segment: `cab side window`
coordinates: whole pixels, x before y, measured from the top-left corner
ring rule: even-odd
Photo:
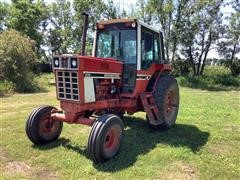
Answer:
[[[144,29],[142,29],[141,36],[141,69],[145,69],[149,68],[149,67],[152,63],[154,59],[154,43],[153,45],[154,34],[151,32]]]

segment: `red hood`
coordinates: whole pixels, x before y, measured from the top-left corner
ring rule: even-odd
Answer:
[[[112,58],[102,58],[86,56],[79,56],[80,66],[80,70],[82,71],[97,72],[101,72],[118,73],[122,73],[123,63]]]

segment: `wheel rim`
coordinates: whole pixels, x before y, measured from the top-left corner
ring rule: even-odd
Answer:
[[[165,117],[169,120],[167,121],[171,121],[172,118],[171,118],[175,112],[176,110],[177,105],[176,104],[176,95],[173,90],[169,90],[166,97],[164,105],[164,107]]]
[[[54,138],[58,131],[60,127],[60,123],[56,121],[51,121],[50,117],[50,113],[46,113],[43,115],[42,116],[39,121],[39,135],[45,139],[46,140],[52,140]]]
[[[121,136],[121,131],[120,127],[115,125],[116,126],[111,127],[107,132],[104,140],[103,149],[106,156],[113,156],[115,154],[119,147]]]

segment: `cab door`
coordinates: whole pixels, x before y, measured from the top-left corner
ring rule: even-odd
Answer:
[[[146,28],[142,27],[141,32],[141,70],[146,70],[154,63],[161,63],[160,52],[160,39],[159,34],[150,30]]]
[[[122,92],[125,93],[131,93],[134,91],[136,79],[137,61],[137,38],[136,31],[122,31],[122,33],[127,33],[122,35],[121,43],[123,56],[122,60],[124,64],[123,66],[122,83]]]

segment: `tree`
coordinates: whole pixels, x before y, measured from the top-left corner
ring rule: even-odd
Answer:
[[[28,37],[23,36],[22,34],[14,30],[7,30],[9,31],[4,31],[0,36],[0,73],[1,71],[0,78],[2,80],[6,80],[10,81],[14,83],[18,92],[24,92],[31,91],[33,88],[33,77],[31,71],[32,66],[37,62],[37,58],[34,48],[35,50],[35,42]]]
[[[240,5],[239,1],[232,1],[231,4],[234,11],[234,12],[231,13],[230,17],[227,17],[228,23],[229,21],[228,25],[225,25],[224,28],[224,35],[222,39],[218,44],[218,50],[219,54],[223,56],[225,59],[225,65],[230,68],[232,75],[234,75],[235,76],[240,74],[240,61],[236,56],[240,51],[240,42],[239,44],[240,36]]]
[[[213,0],[209,1],[200,1],[195,4],[194,15],[186,17],[183,21],[183,25],[181,28],[180,44],[183,46],[181,51],[183,55],[187,58],[192,66],[194,76],[195,75],[202,75],[204,71],[205,65],[206,60],[209,52],[213,44],[220,38],[219,36],[221,31],[218,27],[221,25],[222,19],[222,15],[220,12],[220,6],[223,0]]]
[[[116,4],[116,2],[115,4],[113,0],[109,0],[102,6],[106,7],[104,8],[105,10],[103,12],[103,17],[107,19],[116,19],[126,17],[128,16],[126,11],[125,11],[123,7],[122,9],[119,3]]]
[[[150,14],[151,14],[151,16],[147,16],[148,18],[148,22],[152,21],[155,23],[159,24],[164,36],[164,41],[166,56],[166,58],[169,62],[170,58],[170,47],[171,31],[173,23],[173,19],[174,5],[173,0],[149,0],[148,4],[147,5],[147,13]]]
[[[59,0],[59,1],[51,3],[49,10],[49,16],[48,25],[46,29],[47,33],[46,45],[51,47],[51,53],[68,53],[70,52],[79,53],[80,49],[82,35],[83,23],[83,17],[82,13],[85,12],[89,14],[89,18],[90,20],[89,25],[88,40],[92,40],[93,32],[95,29],[95,24],[101,19],[109,19],[120,18],[127,15],[123,8],[123,10],[111,0],[106,3],[99,0],[95,1],[96,0],[75,0],[72,5],[69,0]],[[91,42],[87,42],[87,52],[91,52]]]
[[[6,19],[8,18],[9,12],[9,4],[2,2],[0,2],[0,31],[1,31],[6,28]]]
[[[43,0],[30,1],[28,0],[13,0],[9,11],[9,16],[7,20],[7,27],[11,29],[15,29],[15,30],[23,33],[30,37],[31,39],[35,40],[37,44],[36,45],[39,50],[42,43],[42,35],[39,31],[41,23],[47,18],[47,10]]]
[[[75,38],[78,43],[77,46],[77,51],[79,52],[81,47],[80,46],[81,39],[82,35],[83,23],[83,17],[82,13],[85,12],[89,14],[89,31],[88,36],[92,34],[95,28],[95,24],[102,18],[106,7],[103,1],[99,0],[74,0],[73,3],[73,8],[75,12],[74,16],[75,26],[76,26],[75,33]]]
[[[73,17],[74,17],[73,10],[71,7],[71,3],[69,1],[65,0],[60,0],[56,2],[53,2],[50,6],[49,16],[49,20],[51,25],[49,29],[48,36],[48,45],[51,47],[52,53],[57,53],[57,54],[61,53],[65,53],[74,52],[76,48],[77,44],[76,46],[77,41],[74,40],[75,22],[74,24]]]
[[[149,3],[148,5],[149,1],[143,0],[138,0],[136,6],[137,7],[135,11],[135,13],[133,13],[136,17],[138,19],[146,23],[151,24],[152,22],[152,9],[149,5]]]

